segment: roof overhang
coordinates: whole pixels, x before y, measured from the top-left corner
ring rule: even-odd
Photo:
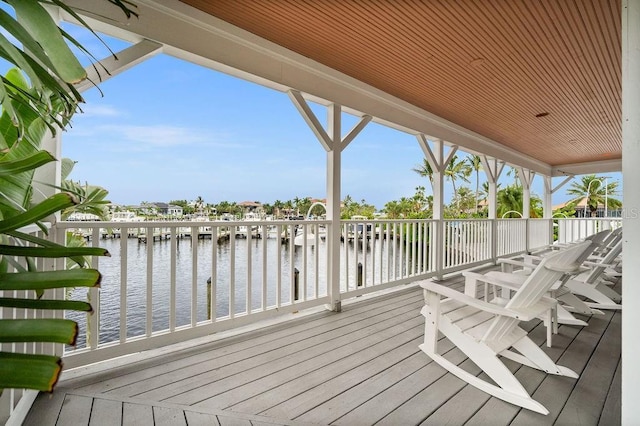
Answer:
[[[493,140],[343,73],[176,0],[137,0],[139,18],[124,19],[116,8],[102,0],[66,0],[67,4],[76,8],[82,16],[86,16],[93,28],[101,32],[133,42],[147,39],[162,44],[164,53],[281,91],[292,89],[301,91],[310,100],[326,104],[331,103],[342,105],[345,111],[357,115],[370,115],[378,122],[411,134],[423,134],[432,140],[439,139],[450,145],[457,145],[470,152],[481,153],[547,176],[619,170],[622,162],[618,159],[554,166]],[[62,19],[73,20],[63,13]]]

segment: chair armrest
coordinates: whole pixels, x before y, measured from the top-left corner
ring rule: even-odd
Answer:
[[[464,277],[470,277],[482,282],[489,284],[495,285],[512,289],[516,289],[520,288],[521,283],[516,283],[501,279],[497,277],[490,275],[485,275],[473,272],[463,272]],[[527,277],[520,275],[524,280]]]
[[[595,267],[611,268],[615,268],[617,266],[616,264],[612,264],[597,262],[588,261],[584,261],[583,264],[584,266]]]
[[[552,308],[557,305],[557,300],[549,297],[542,297],[539,301],[528,307],[524,308],[510,308],[510,310],[519,314],[519,319],[522,319],[524,321],[528,321],[534,318],[538,317]]]
[[[548,263],[544,266],[548,269],[553,271],[566,273],[571,274],[576,274],[576,273],[580,272],[580,265],[576,263],[569,264],[567,265],[563,265],[551,263]]]
[[[527,321],[536,317],[536,315],[530,317],[529,309],[516,311],[509,309],[478,299],[472,297],[453,289],[430,281],[427,281],[420,284],[420,285],[425,291],[435,293],[479,309],[497,315],[506,316],[517,319]]]
[[[507,264],[515,266],[519,266],[524,268],[528,268],[535,269],[536,265],[531,263],[527,263],[526,261],[522,261],[513,259],[505,258],[499,258],[496,263],[499,265],[502,264]]]

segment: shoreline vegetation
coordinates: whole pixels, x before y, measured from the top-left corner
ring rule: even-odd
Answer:
[[[253,219],[291,219],[320,218],[326,213],[325,200],[308,197],[298,197],[285,201],[277,200],[271,203],[263,203],[256,201],[208,203],[200,196],[191,201],[185,199],[166,202],[142,202],[138,205],[116,205],[104,200],[108,192],[102,188],[87,185],[87,194],[99,192],[100,198],[86,204],[91,207],[100,202],[100,209],[90,209],[74,208],[75,216],[68,215],[62,219],[75,220],[110,220],[120,212],[133,213],[138,220],[242,220],[249,217]],[[585,175],[575,179],[565,192],[572,197],[568,202],[554,208],[553,216],[572,217],[601,216],[605,203],[610,212],[622,208],[622,202],[617,199],[619,181],[608,182],[606,176]],[[341,219],[360,218],[373,219],[377,218],[398,219],[432,219],[433,195],[427,195],[425,186],[417,186],[412,196],[390,201],[380,210],[365,200],[357,201],[347,194],[341,203]],[[450,178],[455,192],[450,202],[445,204],[444,219],[480,219],[488,217],[488,183],[478,186],[475,191],[464,185],[456,188],[455,179]],[[516,172],[512,168],[513,183],[497,189],[497,218],[522,218],[524,191]],[[533,192],[530,198],[530,218],[541,218],[543,214],[542,199]],[[473,168],[463,169],[458,179],[469,183],[468,175]],[[456,169],[460,170],[461,159],[452,158],[451,162],[457,164]],[[423,169],[415,168],[416,172],[430,178],[429,174]]]

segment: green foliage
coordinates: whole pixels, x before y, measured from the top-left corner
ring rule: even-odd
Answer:
[[[498,203],[497,210],[497,218],[520,218],[523,210],[523,186],[514,184],[499,190],[497,194],[497,199]],[[530,198],[530,218],[539,218],[543,216],[542,200],[533,193]],[[520,213],[513,213],[514,211]]]
[[[416,190],[415,194],[410,198],[403,197],[399,200],[386,203],[383,211],[389,219],[420,219],[432,217],[432,209],[433,197],[425,195],[425,187],[419,186]]]
[[[23,232],[23,228],[36,225],[45,230],[42,220],[49,220],[53,214],[81,205],[90,209],[101,205],[106,194],[98,188],[73,184],[67,188],[71,193],[56,194],[35,205],[32,201],[34,172],[40,166],[55,159],[40,148],[48,129],[53,134],[67,125],[83,99],[73,84],[86,79],[86,72],[69,47],[68,42],[86,52],[78,42],[60,28],[42,5],[59,6],[87,28],[86,22],[60,0],[3,0],[15,11],[15,16],[0,8],[0,26],[5,30],[0,35],[0,57],[15,68],[0,78],[0,103],[2,110],[0,117],[0,290],[5,292],[0,299],[0,307],[6,308],[91,311],[91,305],[82,301],[45,299],[48,290],[79,286],[94,287],[100,285],[100,273],[92,269],[54,270],[40,271],[36,266],[36,258],[66,258],[86,267],[85,256],[109,255],[104,249],[83,247],[69,248]],[[4,352],[0,352],[0,388],[25,388],[52,391],[63,366],[58,356],[8,353],[11,343],[36,342],[74,344],[77,336],[77,323],[62,319],[11,319],[6,316],[0,322],[0,341],[6,343]],[[122,9],[128,17],[134,13],[126,0],[106,0]],[[16,40],[15,45],[5,34]],[[26,298],[14,294],[28,294]]]
[[[354,216],[366,216],[369,220],[373,218],[375,211],[375,206],[368,204],[364,199],[359,202],[354,201],[351,197],[347,195],[342,201],[341,212],[341,219],[348,219]]]
[[[583,176],[578,180],[572,181],[571,185],[565,193],[574,197],[569,200],[569,204],[576,205],[580,204],[586,198],[586,204],[591,216],[595,216],[598,206],[604,206],[605,201],[608,209],[616,209],[621,208],[622,202],[616,198],[618,195],[618,181],[606,182],[606,177],[600,177],[593,174]]]

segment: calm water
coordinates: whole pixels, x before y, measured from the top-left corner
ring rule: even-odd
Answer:
[[[211,291],[215,292],[216,308],[216,317],[228,317],[230,309],[230,287],[232,279],[231,272],[235,270],[234,313],[239,314],[246,312],[246,299],[248,278],[247,257],[249,252],[251,260],[251,279],[252,309],[261,308],[263,295],[263,279],[266,280],[265,295],[268,306],[275,306],[279,279],[281,302],[288,303],[291,299],[291,262],[299,272],[300,287],[306,287],[307,299],[317,295],[321,297],[326,295],[326,243],[322,242],[317,247],[307,246],[306,267],[302,247],[297,247],[292,254],[288,244],[281,244],[278,238],[268,238],[264,241],[259,239],[237,239],[233,253],[230,241],[214,244],[208,239],[197,241],[197,267],[195,273],[197,288],[196,321],[207,321],[207,281],[211,275],[211,268],[214,251],[217,262],[217,280]],[[134,238],[126,240],[128,261],[127,271],[126,307],[127,337],[140,336],[145,334],[147,297],[147,264],[148,248],[152,251],[153,269],[151,280],[152,322],[154,331],[168,329],[171,292],[171,240],[157,241],[148,247]],[[121,239],[105,239],[99,241],[99,245],[109,250],[111,258],[99,258],[97,267],[103,275],[100,297],[100,343],[118,340],[120,324]],[[193,272],[193,251],[191,239],[178,240],[176,262],[176,326],[191,324],[191,304]],[[372,257],[376,257],[376,272],[378,276],[386,274],[387,261],[380,265],[380,258],[390,252],[385,241],[377,240],[375,244],[369,242],[364,246],[370,269]],[[342,282],[346,283],[345,258],[351,265],[355,264],[356,250],[359,262],[363,261],[361,243],[354,249],[353,243],[342,243]],[[67,317],[79,322],[81,330],[77,348],[85,347],[86,322],[84,314],[69,313]],[[76,289],[71,294],[74,299],[86,299],[86,289]],[[351,267],[349,273],[349,283],[355,283],[355,268]],[[266,267],[263,271],[263,256],[267,257]],[[319,252],[317,267],[314,253]],[[234,257],[235,267],[230,267]]]

